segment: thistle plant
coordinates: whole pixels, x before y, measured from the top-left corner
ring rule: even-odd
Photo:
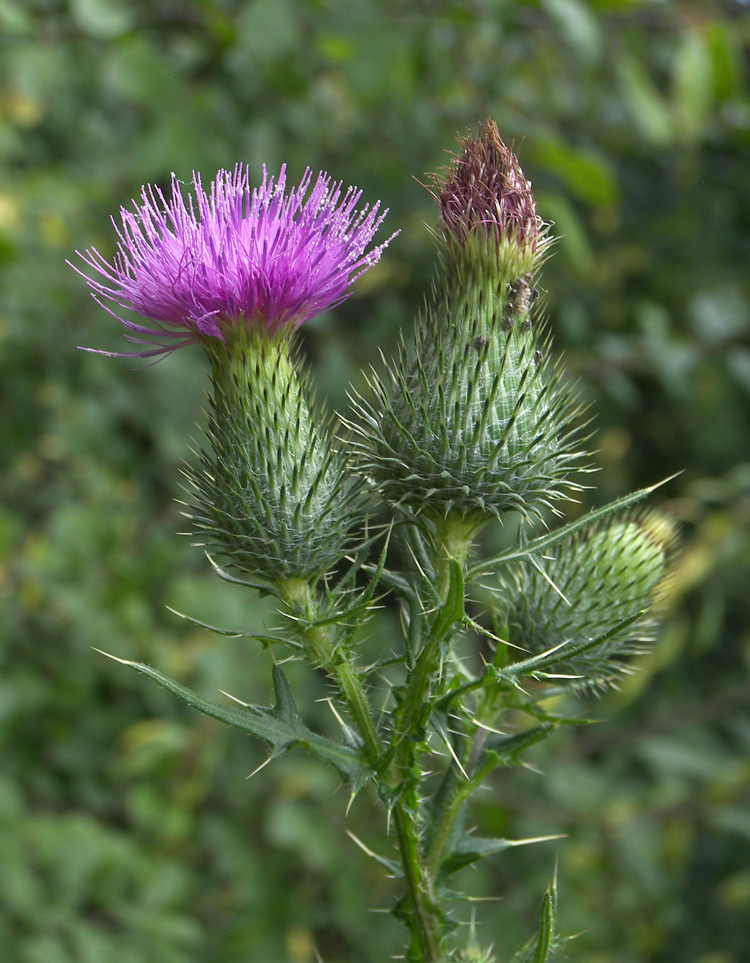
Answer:
[[[537,277],[552,240],[517,159],[490,120],[463,141],[448,170],[432,181],[439,214],[435,237],[439,255],[435,281],[411,336],[403,336],[394,359],[372,374],[338,428],[315,407],[309,372],[294,342],[299,325],[345,300],[355,279],[375,263],[391,240],[371,245],[385,215],[377,204],[360,208],[361,192],[307,171],[298,187],[287,190],[285,170],[252,189],[246,168],[219,173],[206,193],[197,174],[187,199],[175,178],[169,196],[147,186],[133,210],[121,210],[117,254],[111,262],[92,249],[79,256],[94,297],[121,320],[134,347],[122,355],[145,357],[196,344],[205,355],[211,390],[204,443],[186,469],[191,495],[186,512],[217,576],[278,600],[282,623],[257,642],[308,661],[327,677],[342,727],[337,737],[312,730],[302,717],[282,667],[273,667],[273,706],[213,702],[144,664],[121,660],[200,711],[263,740],[270,760],[297,747],[335,768],[353,800],[360,792],[374,793],[382,805],[384,842],[376,858],[401,887],[392,911],[408,930],[405,958],[413,963],[492,963],[493,950],[478,943],[459,889],[464,867],[507,848],[540,840],[483,838],[468,830],[472,796],[497,768],[522,765],[527,751],[574,718],[551,708],[614,685],[651,638],[675,541],[668,518],[635,508],[656,485],[550,528],[564,501],[580,491],[586,463],[577,404],[538,315]],[[371,666],[361,664],[361,628],[385,600],[401,612],[402,639]],[[513,958],[514,963],[544,963],[567,942],[557,928],[555,882],[543,897],[539,928]],[[498,522],[517,530],[515,545],[492,558],[481,557],[478,534]],[[386,516],[388,522],[375,530],[369,519]]]

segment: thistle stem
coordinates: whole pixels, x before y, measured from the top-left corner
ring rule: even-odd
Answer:
[[[495,760],[487,760],[473,775],[470,779],[464,781],[450,794],[435,821],[429,849],[427,856],[427,868],[431,881],[435,880],[439,871],[444,851],[456,823],[466,802],[488,774],[495,768]]]
[[[438,527],[435,538],[434,559],[438,575],[438,589],[442,596],[447,592],[450,572],[450,562],[455,559],[464,570],[470,552],[474,537],[481,523],[467,518],[447,516]]]
[[[346,702],[348,710],[364,741],[364,753],[369,764],[374,765],[383,753],[384,747],[374,723],[368,701],[359,678],[350,662],[336,659],[328,627],[314,625],[317,606],[308,581],[288,580],[280,586],[281,596],[291,613],[302,620],[300,633],[307,652],[312,662],[324,669],[337,684]],[[393,816],[411,910],[410,927],[412,938],[411,952],[414,960],[420,963],[443,963],[434,904],[427,885],[427,877],[422,864],[415,805],[418,801],[417,793],[412,789],[407,803],[403,796],[397,799],[393,805]],[[388,790],[394,787],[386,785],[382,787]]]
[[[413,814],[409,814],[403,802],[399,801],[394,805],[393,812],[408,898],[411,905],[411,914],[409,925],[412,936],[408,959],[417,963],[443,963],[444,959],[440,946],[442,942],[439,931],[435,902],[432,896],[428,877],[424,869],[416,820]]]
[[[428,866],[431,878],[435,879],[439,871],[443,853],[455,825],[465,804],[473,792],[496,766],[495,759],[489,759],[477,770],[477,766],[489,731],[478,725],[463,760],[464,768],[470,779],[456,786],[455,770],[450,770],[454,777],[447,786],[433,817],[432,830],[427,858]],[[474,716],[479,723],[495,717],[497,707],[496,693],[485,690],[481,704]]]
[[[311,662],[321,667],[337,684],[345,700],[350,714],[363,740],[367,762],[373,765],[381,755],[384,748],[373,719],[369,704],[360,679],[351,663],[345,659],[338,659],[327,626],[316,625],[317,607],[309,582],[299,579],[285,581],[280,587],[282,599],[293,614],[301,619],[300,634]]]
[[[411,933],[409,960],[413,963],[444,963],[442,927],[434,894],[434,873],[427,864],[420,839],[423,822],[423,803],[417,787],[420,734],[426,701],[438,671],[441,647],[446,631],[438,630],[437,613],[432,618],[427,642],[417,658],[409,679],[401,717],[394,734],[394,760],[388,772],[381,777],[381,787],[386,796],[395,796],[392,809],[409,905],[408,922]],[[374,722],[369,704],[360,680],[351,662],[337,656],[328,627],[315,624],[318,613],[317,604],[309,583],[301,579],[292,579],[280,584],[281,597],[293,615],[300,619],[300,634],[310,660],[325,670],[337,684],[346,702],[350,714],[363,739],[366,760],[373,766],[382,755],[384,747]],[[477,526],[464,519],[447,518],[439,527],[434,542],[434,565],[437,575],[437,589],[441,598],[446,598],[450,587],[451,562],[456,560],[464,569]],[[457,804],[453,796],[449,809]]]
[[[417,788],[421,735],[429,693],[439,670],[442,643],[446,633],[437,629],[438,613],[430,621],[427,641],[418,656],[410,675],[400,717],[392,743],[396,750],[390,776],[400,788],[400,795],[393,809],[406,885],[412,910],[410,924],[412,939],[409,959],[419,963],[440,963],[444,960],[442,930],[437,903],[434,894],[434,875],[429,872],[420,838],[420,828],[424,826],[423,801]],[[455,560],[464,568],[477,526],[465,520],[448,518],[438,529],[434,543],[433,562],[437,576],[437,592],[445,600],[450,587],[451,562]]]
[[[428,638],[411,672],[404,701],[404,710],[396,732],[395,745],[408,741],[409,734],[423,715],[427,696],[438,669],[440,646],[444,636],[433,631],[437,620],[435,615],[431,622]],[[464,569],[478,525],[463,518],[447,517],[439,527],[434,540],[433,562],[437,576],[437,590],[440,598],[445,599],[450,585],[450,563],[457,560]]]

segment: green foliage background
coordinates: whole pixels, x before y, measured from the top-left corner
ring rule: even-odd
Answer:
[[[345,827],[375,845],[380,816],[363,794],[344,822],[345,800],[332,775],[302,756],[287,757],[245,782],[264,756],[258,746],[173,702],[167,694],[92,652],[91,645],[153,665],[210,696],[225,688],[247,701],[268,701],[269,658],[241,639],[219,639],[177,619],[166,606],[230,627],[257,629],[274,622],[273,610],[218,582],[179,531],[178,483],[206,390],[198,352],[185,350],[152,367],[78,353],[76,345],[122,350],[123,336],[63,260],[85,246],[112,253],[110,214],[148,182],[235,165],[325,169],[390,206],[389,227],[403,232],[343,308],[308,325],[303,337],[324,397],[343,411],[345,386],[410,324],[433,270],[433,201],[416,180],[444,166],[457,134],[491,114],[533,181],[541,212],[560,238],[543,280],[554,339],[596,410],[597,484],[590,505],[684,469],[663,495],[684,526],[684,543],[662,639],[623,690],[586,709],[600,724],[555,738],[534,760],[543,772],[502,774],[475,810],[483,835],[567,834],[566,840],[500,855],[467,880],[474,892],[503,898],[476,906],[481,935],[506,956],[524,940],[558,853],[562,929],[581,934],[568,953],[581,963],[739,963],[750,960],[750,386],[750,95],[750,8],[747,3],[629,0],[0,0],[0,399],[3,434],[0,524],[0,959],[15,963],[313,963],[315,945],[326,963],[380,963],[399,948],[397,923],[368,909],[390,905],[391,886],[344,834]],[[291,667],[311,719],[329,726],[324,689],[300,667]],[[386,610],[367,646],[387,646],[393,616]]]

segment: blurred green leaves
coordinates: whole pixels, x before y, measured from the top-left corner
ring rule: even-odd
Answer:
[[[590,150],[576,150],[567,145],[561,137],[540,137],[528,148],[534,163],[548,170],[559,178],[567,194],[585,203],[604,208],[619,203],[619,189],[614,171],[605,157]]]
[[[108,40],[116,38],[122,35],[132,28],[134,24],[133,12],[127,3],[120,0],[71,0],[70,9],[72,21],[83,33],[95,38],[103,40]]]
[[[149,846],[138,846],[125,832],[111,828],[88,814],[27,813],[26,801],[5,776],[0,786],[0,856],[7,871],[0,875],[0,950],[5,958],[25,963],[95,963],[106,958],[146,963],[154,958],[177,963],[194,959],[205,938],[186,906],[195,884],[180,862]]]

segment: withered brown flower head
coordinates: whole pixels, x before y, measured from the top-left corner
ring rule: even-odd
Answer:
[[[494,121],[489,119],[481,126],[477,140],[470,133],[461,142],[461,151],[452,162],[444,179],[434,175],[435,195],[441,209],[443,227],[448,228],[460,242],[465,242],[471,233],[481,228],[488,234],[494,234],[499,242],[513,238],[519,246],[535,251],[544,225],[537,213],[530,182],[526,179],[516,156],[503,142]]]

